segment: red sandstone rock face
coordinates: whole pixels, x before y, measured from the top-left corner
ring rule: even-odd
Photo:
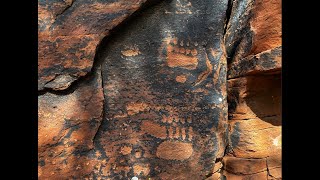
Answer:
[[[231,128],[230,134],[233,156],[244,158],[264,158],[281,152],[281,127],[280,104],[280,88],[281,83],[280,78],[276,75],[272,75],[270,76],[262,76],[246,77],[229,80],[228,86],[229,98],[229,120]]]
[[[91,151],[94,147],[93,140],[100,125],[102,120],[103,110],[103,102],[104,98],[101,86],[101,77],[100,73],[96,73],[92,81],[87,83],[82,83],[80,87],[70,94],[64,95],[46,93],[38,97],[39,106],[38,113],[38,150],[39,166],[38,170],[39,179],[64,179],[67,177],[80,177],[89,174],[93,171],[93,160],[88,156],[83,157],[82,154],[85,154]]]
[[[262,52],[255,55],[251,55],[244,58],[239,61],[234,62],[229,65],[228,72],[228,78],[235,78],[243,76],[255,75],[264,74],[279,74],[279,71],[281,71],[281,50],[282,50],[281,46],[276,48],[265,51]]]
[[[109,34],[110,31],[143,5],[147,0],[132,0],[128,1],[124,0],[111,1],[113,0],[101,1],[77,0],[63,0],[65,1],[52,0],[48,1],[40,0],[38,2],[38,60],[38,90],[46,88],[57,90],[62,90],[68,88],[72,82],[85,75],[90,71],[92,67],[97,46],[102,39]]]
[[[228,104],[230,132],[229,133],[229,151],[223,159],[223,173],[227,179],[281,179],[281,71],[281,1],[274,0],[260,1],[239,1],[235,0],[233,6],[231,16],[225,38],[229,60],[228,65]]]
[[[141,179],[205,179],[209,180],[226,179],[281,179],[281,39],[281,0],[258,0],[232,1],[230,18],[227,22],[227,1],[221,0],[210,1],[184,0],[161,1],[155,6],[149,7],[123,28],[117,31],[101,46],[100,51],[96,52],[98,44],[113,29],[141,7],[148,0],[116,0],[96,1],[80,0],[60,1],[54,0],[46,1],[38,0],[39,63],[38,68],[39,109],[38,162],[39,179],[130,179],[135,176]],[[77,80],[74,86],[69,86]]]
[[[251,55],[256,55],[262,52],[274,49],[281,46],[281,39],[282,35],[281,26],[281,1],[277,0],[234,0],[232,6],[232,10],[226,32],[225,37],[225,41],[230,62],[235,62],[240,61],[244,58]]]
[[[281,93],[281,80],[278,73],[271,75],[257,75],[244,77],[228,80],[228,92],[230,135],[230,149],[228,154],[223,158],[224,164],[223,174],[228,178],[233,179],[244,179],[251,178],[256,179],[277,178],[281,178]],[[268,163],[270,159],[273,163]]]

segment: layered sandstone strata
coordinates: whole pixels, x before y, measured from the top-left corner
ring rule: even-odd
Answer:
[[[275,0],[235,0],[232,4],[232,9],[228,26],[225,36],[225,40],[228,56],[228,109],[230,130],[229,134],[230,140],[229,147],[226,154],[223,159],[224,168],[223,173],[227,179],[281,179],[281,90],[281,1]]]

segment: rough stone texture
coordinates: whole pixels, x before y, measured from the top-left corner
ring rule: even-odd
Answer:
[[[230,78],[235,78],[243,76],[265,74],[279,74],[279,71],[281,71],[281,53],[282,49],[281,47],[277,47],[273,49],[272,49],[259,53],[255,55],[251,55],[244,58],[239,61],[230,64],[227,77]]]
[[[229,118],[230,122],[234,122],[234,120],[247,120],[261,119],[265,121],[269,124],[278,126],[281,125],[281,107],[281,79],[278,73],[274,75],[265,75],[249,76],[228,80],[228,104]]]
[[[104,99],[101,84],[101,72],[97,72],[92,80],[84,83],[72,93],[64,95],[58,95],[50,93],[46,93],[38,97],[39,106],[38,113],[38,160],[39,164],[38,169],[38,173],[39,179],[65,179],[73,177],[81,177],[89,173],[93,170],[91,156],[89,153],[94,148],[93,139],[102,121],[103,109],[103,101]],[[88,156],[83,156],[84,153]]]
[[[98,59],[102,59],[103,87],[95,86],[88,90],[103,92],[105,97],[104,104],[105,109],[102,126],[98,129],[101,119],[102,106],[93,101],[87,93],[82,93],[84,85],[80,85],[75,91],[67,95],[58,95],[46,94],[39,96],[39,124],[39,175],[40,179],[78,178],[129,179],[134,176],[143,179],[153,178],[158,179],[184,179],[193,176],[203,179],[216,172],[215,165],[216,158],[222,158],[227,142],[226,65],[226,54],[223,41],[224,24],[226,20],[227,1],[200,1],[194,0],[188,1],[175,0],[164,1],[149,9],[137,17],[139,21],[126,24],[126,28],[116,33],[106,45]],[[74,80],[74,76],[57,75],[54,81],[50,81],[45,85],[55,90],[65,89]],[[57,107],[60,101],[66,103],[65,107],[68,112],[60,111],[47,107],[51,104]],[[84,116],[85,108],[90,108],[93,113],[99,112],[99,117],[91,114]],[[98,119],[94,127],[88,130],[92,118]],[[86,43],[93,43],[92,48],[96,46],[95,40],[89,38]],[[60,62],[66,62],[62,57],[56,57]],[[42,56],[50,59],[50,52]],[[56,45],[55,51],[64,45]],[[72,49],[73,44],[64,44]],[[57,66],[57,62],[47,61]],[[68,72],[66,66],[60,68]],[[47,134],[48,130],[52,132],[51,136]],[[71,124],[69,129],[65,124]],[[74,42],[69,38],[68,43]],[[39,49],[46,49],[43,45]],[[77,124],[81,121],[89,122]],[[76,48],[75,53],[80,52]],[[55,57],[58,53],[52,53]],[[82,66],[86,66],[83,60]]]
[[[281,79],[277,73],[273,75],[261,75],[249,76],[228,80],[228,104],[230,131],[230,147],[229,152],[224,158],[224,170],[223,174],[228,178],[235,179],[257,178],[258,179],[267,172],[268,178],[281,178],[281,107]]]
[[[234,0],[232,4],[232,9],[227,29],[225,36],[225,40],[228,57],[231,59],[228,63],[240,61],[244,58],[250,55],[255,55],[265,51],[273,49],[277,47],[281,46],[281,38],[282,34],[281,27],[281,0]]]
[[[224,162],[224,167],[223,174],[230,179],[266,179],[281,178],[281,92],[281,79],[279,74],[266,75],[260,74],[261,75],[249,76],[228,80],[228,104],[230,132],[229,133],[230,140],[228,154],[223,158]],[[268,162],[269,158],[272,163]]]
[[[103,149],[106,156],[107,164],[112,164],[122,170],[114,169],[112,165],[104,167],[110,173],[102,177],[126,179],[133,176],[143,179],[186,179],[192,176],[203,179],[213,171],[216,158],[221,158],[224,154],[227,138],[226,132],[227,128],[226,76],[226,65],[225,49],[223,43],[224,22],[226,18],[227,1],[196,0],[184,1],[175,0],[171,1],[164,1],[146,11],[137,17],[138,21],[126,25],[126,29],[118,32],[105,48],[103,57],[105,61],[102,66],[105,97],[105,120],[99,133],[97,140]],[[144,172],[135,170],[136,165],[147,168]],[[132,152],[123,154],[120,149],[130,148]]]
[[[142,180],[157,179],[183,180],[192,178],[197,180],[252,179],[281,179],[281,38],[281,0],[177,0],[164,1],[150,0],[113,0],[97,1],[81,0],[59,1],[55,0],[39,1],[38,33],[39,37],[39,63],[38,70],[39,108],[38,163],[39,179],[130,179],[135,176]],[[153,6],[149,6],[129,21],[123,22],[134,12],[141,8],[146,2],[158,2]],[[120,28],[110,35],[110,31],[120,24]],[[102,38],[109,36],[99,45]]]
[[[38,89],[41,90],[45,88],[60,90],[68,88],[72,82],[85,75],[91,70],[93,64],[96,48],[99,43],[110,31],[143,5],[147,0],[105,0],[101,1],[79,0],[38,0]]]
[[[223,159],[223,169],[222,174],[228,179],[281,179],[281,1],[275,0],[235,0],[232,4],[232,8],[230,18],[225,36],[225,40],[228,57],[228,116],[230,128],[229,137],[229,147],[226,154]]]

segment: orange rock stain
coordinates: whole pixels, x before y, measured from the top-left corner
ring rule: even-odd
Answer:
[[[175,142],[169,141],[165,141],[158,146],[156,153],[157,157],[164,159],[171,160],[185,160],[189,158],[192,154],[193,152],[193,148],[191,143],[180,142],[176,141]]]
[[[165,139],[166,137],[166,128],[165,126],[161,126],[158,124],[151,121],[143,121],[141,125],[141,130],[146,133],[158,138]]]
[[[176,77],[176,81],[180,83],[184,83],[187,79],[185,75],[180,75]]]

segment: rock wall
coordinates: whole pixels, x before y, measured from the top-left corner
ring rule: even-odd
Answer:
[[[38,90],[49,89],[58,90],[62,90],[67,88],[80,77],[84,76],[91,71],[93,65],[96,47],[103,38],[108,35],[111,30],[122,22],[140,8],[148,0],[106,0],[102,1],[80,0],[38,0]]]
[[[281,5],[279,0],[230,0],[134,0],[130,1],[118,0],[91,1],[85,0],[58,1],[54,0],[46,1],[38,0],[38,40],[39,44],[38,73],[39,106],[38,111],[38,179],[45,179],[168,179],[261,179],[281,179]]]
[[[223,159],[223,173],[227,179],[281,179],[281,71],[281,1],[275,0],[235,0],[232,4],[232,9],[225,37],[226,48],[229,59],[228,64],[228,117],[230,128],[229,136],[230,140],[228,151]]]

